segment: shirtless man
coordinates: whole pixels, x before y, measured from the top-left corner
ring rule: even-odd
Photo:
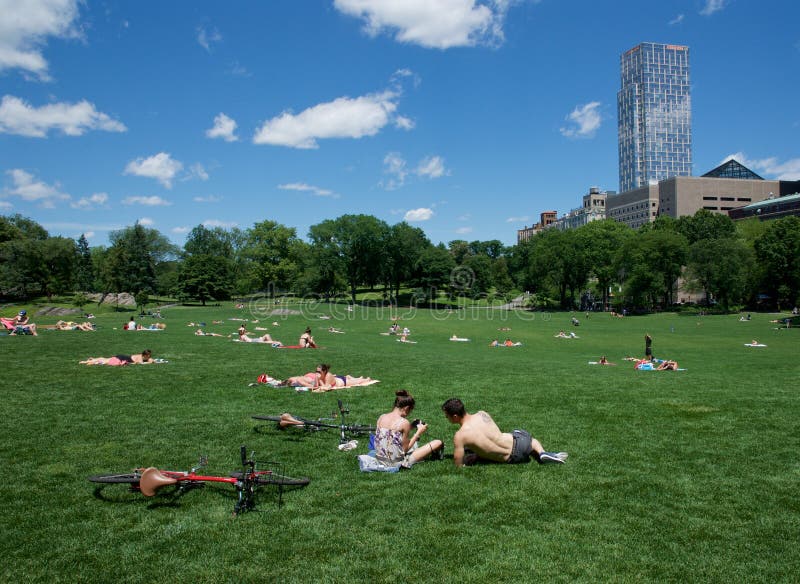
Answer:
[[[545,462],[562,463],[568,456],[566,452],[554,453],[545,451],[539,441],[532,437],[524,430],[515,430],[511,433],[502,433],[489,414],[483,411],[472,414],[467,413],[462,401],[452,397],[443,404],[442,409],[450,422],[460,426],[454,437],[454,462],[457,467],[476,463],[478,459],[494,462],[514,464],[519,463],[527,463],[533,456],[540,464]]]

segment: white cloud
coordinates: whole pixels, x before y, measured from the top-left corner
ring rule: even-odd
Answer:
[[[94,231],[87,231],[83,233],[84,236],[87,240],[92,238],[96,235]]]
[[[287,184],[278,185],[278,188],[282,190],[287,190],[303,192],[309,192],[317,196],[339,198],[339,194],[327,189],[325,189],[303,183],[289,183]]]
[[[408,172],[406,168],[406,162],[401,155],[395,152],[390,152],[385,157],[383,161],[384,168],[383,173],[390,176],[385,183],[381,182],[381,185],[387,190],[394,190],[403,186]]]
[[[220,197],[213,195],[206,196],[197,196],[192,199],[196,202],[203,203],[216,203],[222,201],[222,197]]]
[[[726,157],[720,164],[733,159],[750,169],[760,174],[763,174],[775,180],[782,180],[789,181],[800,180],[800,158],[795,158],[782,161],[775,157],[771,157],[763,159],[750,160],[744,152],[737,152]]]
[[[438,0],[434,2],[427,0],[334,0],[334,7],[345,14],[361,19],[364,23],[364,30],[369,36],[374,37],[384,32],[390,32],[398,42],[415,44],[428,48],[449,49],[447,48],[481,45],[499,45],[504,40],[502,27],[509,4],[509,0],[495,0],[489,5],[472,0]]]
[[[471,219],[471,214],[467,213],[468,214],[464,214],[458,217],[457,218],[458,221],[467,221]]]
[[[421,160],[417,167],[416,172],[417,175],[431,178],[439,178],[445,175],[450,175],[449,171],[444,167],[444,159],[439,156],[430,156]]]
[[[522,223],[526,222],[530,220],[530,217],[526,215],[527,216],[519,216],[513,217],[513,216],[506,219],[506,222],[511,223]]]
[[[155,221],[152,219],[147,217],[143,217],[138,219],[138,223],[143,226],[148,227],[149,227],[155,224]]]
[[[673,19],[667,23],[671,26],[676,25],[682,23],[685,17],[686,16],[682,13],[680,14],[679,14]]]
[[[8,210],[13,208],[13,204],[7,201],[1,200],[0,201],[0,209],[4,209]]]
[[[233,222],[226,222],[219,220],[213,219],[203,221],[202,226],[209,228],[219,227],[226,228],[230,228],[237,227],[239,223]]]
[[[0,103],[0,133],[14,134],[30,137],[45,137],[50,130],[56,129],[69,136],[81,136],[88,130],[100,130],[114,132],[124,132],[128,129],[120,122],[97,110],[93,104],[84,100],[75,104],[63,103],[48,104],[37,108],[31,106],[22,99],[6,94]]]
[[[175,227],[171,229],[171,232],[175,234],[184,234],[189,232],[191,228],[184,226],[178,226],[180,227]]]
[[[455,230],[455,233],[461,235],[468,234],[473,232],[473,228],[471,227],[466,226],[464,227],[460,227]]]
[[[430,220],[434,214],[433,210],[429,208],[420,208],[407,211],[404,216],[404,221],[411,222],[418,222]]]
[[[725,7],[726,0],[707,0],[703,8],[700,12],[700,14],[705,16],[709,16],[721,10]]]
[[[567,127],[561,127],[560,132],[567,137],[593,137],[596,131],[601,126],[601,116],[598,110],[601,104],[600,102],[594,101],[582,106],[577,106],[566,118],[570,125]]]
[[[214,119],[214,126],[205,132],[206,136],[210,138],[221,138],[228,142],[238,141],[238,138],[235,134],[237,123],[232,119],[223,113],[219,113]]]
[[[162,152],[147,158],[138,158],[134,161],[129,162],[125,169],[124,174],[131,174],[156,179],[164,186],[169,189],[172,185],[172,181],[176,175],[183,167],[182,163],[172,159],[169,153]]]
[[[107,194],[103,192],[99,193],[95,193],[88,197],[82,197],[77,201],[69,203],[72,208],[87,210],[93,209],[97,206],[103,206],[107,203],[109,198]]]
[[[411,119],[407,117],[398,115],[395,119],[395,127],[406,130],[412,130],[415,126],[415,122]]]
[[[172,203],[158,196],[129,196],[122,200],[122,204],[129,205],[156,206],[170,206]]]
[[[218,30],[215,28],[211,30],[207,30],[203,27],[197,27],[197,41],[207,52],[211,52],[211,44],[213,43],[222,41],[222,37]]]
[[[184,176],[182,180],[190,180],[196,178],[206,182],[209,178],[209,176],[203,165],[199,163],[195,163],[190,167],[188,172],[186,176]]]
[[[253,138],[254,144],[269,144],[304,149],[318,149],[317,139],[342,138],[358,138],[375,135],[390,122],[396,110],[398,94],[392,91],[385,91],[378,94],[371,94],[355,98],[343,97],[308,108],[296,115],[287,111],[265,122],[256,132]]]
[[[38,180],[31,174],[21,169],[11,169],[6,172],[11,178],[13,186],[4,190],[5,195],[17,196],[25,201],[32,202],[37,202],[42,208],[54,208],[57,201],[66,200],[70,199],[70,195],[60,192],[58,182],[53,185],[49,185],[42,181]]]
[[[40,80],[49,80],[48,65],[41,52],[41,47],[46,44],[47,37],[66,38],[76,38],[81,35],[74,22],[78,16],[79,0],[0,0],[0,66],[0,72],[6,69],[18,68],[36,75]]]

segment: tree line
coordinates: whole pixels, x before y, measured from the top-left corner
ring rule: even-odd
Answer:
[[[76,240],[49,234],[41,225],[20,215],[0,216],[0,294],[7,299],[91,292],[130,292],[141,298],[149,295],[168,296],[204,304],[258,293],[310,295],[329,299],[345,297],[354,302],[359,289],[379,290],[386,302],[430,303],[442,295],[508,299],[526,290],[534,307],[573,309],[624,308],[650,310],[675,304],[680,289],[701,293],[706,304],[716,304],[722,309],[795,306],[800,292],[800,217],[787,217],[766,223],[755,219],[734,223],[729,217],[701,210],[694,215],[673,219],[664,215],[636,231],[612,220],[596,221],[573,230],[548,229],[515,246],[505,246],[498,240],[432,244],[423,231],[404,222],[391,225],[371,215],[345,215],[310,226],[306,241],[292,228],[268,219],[245,229],[194,227],[181,249],[156,230],[136,223],[110,234],[108,246],[90,247],[85,235]]]

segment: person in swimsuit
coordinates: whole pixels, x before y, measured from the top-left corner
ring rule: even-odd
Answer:
[[[316,367],[317,380],[317,384],[311,388],[315,391],[328,391],[328,390],[363,384],[373,380],[369,377],[356,377],[348,375],[335,375],[330,372],[330,366],[327,364],[321,364]]]
[[[303,348],[318,348],[314,341],[313,337],[311,335],[311,328],[307,327],[303,334],[300,336],[298,344]]]
[[[420,446],[419,441],[421,436],[427,429],[428,425],[416,419],[413,425],[407,418],[415,406],[415,399],[405,390],[400,390],[395,393],[396,397],[392,411],[381,415],[376,422],[375,443],[375,458],[386,466],[409,468],[414,464],[434,454],[441,458],[444,446],[443,442],[437,439]]]
[[[80,364],[93,365],[99,365],[120,366],[132,364],[153,364],[152,353],[150,349],[145,349],[142,353],[129,355],[121,354],[108,358],[99,357],[95,358],[90,358],[80,362]]]
[[[454,462],[457,467],[474,464],[480,460],[512,464],[529,462],[532,457],[540,463],[550,462],[563,463],[568,455],[564,452],[554,453],[545,451],[539,441],[534,438],[525,430],[514,430],[510,433],[503,433],[486,411],[479,411],[474,414],[467,413],[463,402],[456,398],[451,398],[442,405],[442,410],[449,421],[460,426],[454,437]]]

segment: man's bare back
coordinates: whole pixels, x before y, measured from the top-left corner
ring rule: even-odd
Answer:
[[[460,467],[473,462],[472,457],[494,462],[524,463],[534,458],[538,463],[552,462],[563,463],[568,456],[567,452],[546,452],[539,441],[534,438],[525,430],[517,429],[510,433],[502,432],[489,414],[483,410],[470,415],[459,398],[450,398],[443,404],[442,409],[449,422],[459,425],[459,430],[455,433],[453,461],[456,466]]]
[[[465,414],[461,426],[454,436],[455,457],[459,454],[463,455],[465,449],[471,450],[481,458],[497,462],[505,462],[510,456],[513,445],[513,438],[511,434],[502,432],[487,412],[479,411],[474,414]]]

